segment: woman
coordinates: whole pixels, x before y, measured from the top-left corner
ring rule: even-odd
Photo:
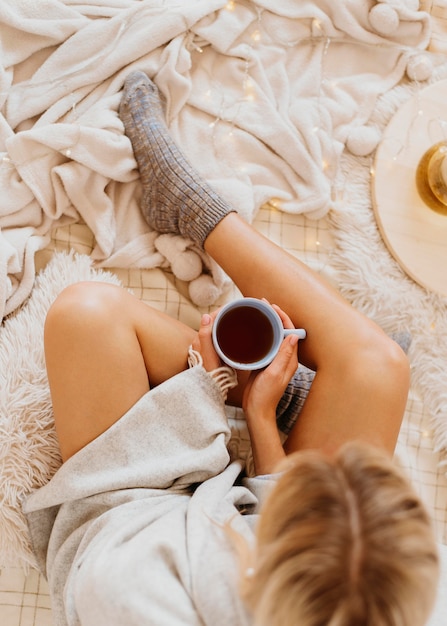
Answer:
[[[308,333],[300,348],[300,361],[317,372],[303,406],[296,336],[287,336],[275,360],[265,369],[247,374],[222,366],[212,346],[211,333],[214,315],[204,315],[198,332],[149,307],[118,287],[85,282],[65,289],[49,311],[45,332],[46,361],[59,443],[64,464],[50,483],[31,496],[25,505],[36,555],[50,585],[56,626],[232,624],[422,626],[430,611],[437,579],[437,553],[426,512],[406,481],[390,462],[405,407],[409,381],[409,365],[400,347],[307,267],[258,233],[199,177],[169,137],[156,85],[138,71],[127,78],[120,114],[134,151],[143,184],[142,211],[151,226],[161,232],[178,232],[194,241],[218,262],[245,295],[272,301],[285,327],[302,326]],[[225,402],[243,407],[250,433],[256,476],[240,480],[242,463],[229,461]],[[294,425],[283,447],[276,423],[278,409]]]

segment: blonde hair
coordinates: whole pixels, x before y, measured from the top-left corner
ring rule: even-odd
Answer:
[[[428,515],[406,477],[398,470],[393,462],[376,449],[362,444],[347,444],[335,457],[330,459],[316,452],[300,452],[288,457],[284,471],[266,502],[258,522],[256,547],[251,565],[243,582],[242,595],[253,614],[255,625],[262,626],[422,626],[428,617],[434,601],[438,576],[438,560],[436,544]]]

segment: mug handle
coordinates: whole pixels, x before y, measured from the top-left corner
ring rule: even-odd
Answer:
[[[296,335],[301,339],[305,339],[307,334],[305,330],[305,329],[300,328],[298,329],[284,329],[284,337],[285,337],[292,334],[292,335]]]

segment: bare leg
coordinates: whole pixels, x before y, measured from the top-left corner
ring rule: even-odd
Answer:
[[[267,298],[270,302],[278,304],[292,319],[295,325],[306,327],[309,336],[300,346],[300,360],[317,372],[311,391],[301,415],[286,444],[287,451],[308,447],[331,451],[347,440],[361,438],[384,447],[390,451],[394,449],[406,402],[409,382],[409,366],[403,351],[373,323],[355,310],[315,273],[257,232],[237,215],[232,207],[214,193],[179,151],[169,134],[157,88],[142,72],[130,74],[126,81],[120,113],[140,171],[144,194],[141,209],[150,225],[165,232],[178,232],[203,246],[234,281],[244,295]]]
[[[359,438],[378,445],[392,452],[395,446],[406,403],[409,384],[409,367],[407,359],[400,347],[375,324],[357,311],[317,274],[256,231],[235,213],[229,213],[211,232],[205,241],[205,249],[230,276],[245,296],[264,297],[287,312],[296,326],[304,327],[308,334],[306,340],[300,342],[300,361],[317,371],[310,393],[298,420],[285,445],[287,452],[304,448],[317,448],[332,452],[346,441]]]
[[[190,328],[150,307],[119,287],[95,282],[87,282],[74,285],[65,289],[52,306],[47,316],[45,331],[45,356],[58,437],[63,460],[67,459],[113,424],[149,389],[187,368],[187,350],[196,333]]]

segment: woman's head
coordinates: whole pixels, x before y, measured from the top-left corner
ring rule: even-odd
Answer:
[[[263,509],[257,531],[257,549],[244,588],[244,595],[255,616],[255,623],[264,626],[384,626],[420,626],[425,623],[433,604],[438,574],[438,563],[436,545],[427,513],[407,480],[391,461],[375,448],[358,444],[348,444],[331,460],[315,452],[301,452],[288,457],[284,470]]]

